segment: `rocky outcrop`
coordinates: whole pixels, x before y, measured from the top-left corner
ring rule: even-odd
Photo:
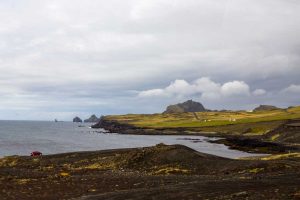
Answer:
[[[280,153],[297,150],[297,148],[293,147],[285,146],[284,144],[269,142],[264,141],[257,139],[238,137],[230,137],[222,139],[221,139],[214,141],[209,141],[212,143],[224,144],[230,148],[231,149],[233,149],[247,152],[252,153],[268,153],[266,154],[275,153]]]
[[[95,128],[102,128],[110,132],[111,133],[128,133],[128,131],[133,130],[139,129],[131,125],[127,124],[122,124],[116,121],[112,120],[108,120],[104,117],[101,117],[97,123],[94,125],[90,127]]]
[[[300,121],[299,119],[297,120],[288,120],[283,124],[279,126],[273,130],[264,135],[264,139],[274,141],[272,142],[286,143],[295,144],[295,143],[299,144],[300,142]]]
[[[252,111],[267,111],[278,110],[281,108],[275,107],[277,106],[267,105],[261,105],[257,107]]]
[[[97,116],[93,114],[94,115],[92,115],[87,119],[84,120],[85,123],[97,123],[100,119],[101,118],[97,118]]]
[[[190,112],[201,112],[206,111],[206,110],[202,104],[198,102],[196,102],[192,100],[188,100],[188,101],[174,105],[171,105],[167,107],[166,111],[163,112],[163,114],[179,113]]]
[[[96,129],[100,128],[104,129],[110,133],[128,134],[141,135],[174,135],[183,134],[184,129],[178,128],[170,130],[171,129],[160,129],[142,128],[138,127],[128,124],[118,122],[118,121],[107,119],[104,116],[100,118],[99,122],[92,126],[91,127]]]
[[[82,118],[81,120],[80,118],[76,116],[77,117],[73,118],[73,122],[80,123],[82,122]]]

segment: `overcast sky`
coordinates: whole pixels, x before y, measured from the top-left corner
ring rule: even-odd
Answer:
[[[300,0],[108,0],[0,0],[0,119],[10,119],[69,120],[76,115],[84,118],[91,114],[151,113],[163,111],[166,105],[190,99],[202,102],[208,109],[251,109],[260,104],[271,104],[284,107],[300,104]]]

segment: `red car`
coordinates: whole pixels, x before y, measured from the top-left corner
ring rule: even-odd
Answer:
[[[31,156],[42,156],[42,153],[38,151],[33,151],[35,152],[31,152]]]

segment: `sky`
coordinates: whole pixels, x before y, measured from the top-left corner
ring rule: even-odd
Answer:
[[[161,113],[167,105],[191,99],[201,102],[207,109],[243,109],[250,110],[261,104],[269,104],[281,107],[300,105],[300,0],[116,0],[0,0],[0,119],[35,120],[71,120],[75,115],[85,118],[92,114],[100,115],[134,113]]]

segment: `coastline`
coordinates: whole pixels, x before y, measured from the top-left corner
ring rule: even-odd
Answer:
[[[215,141],[209,141],[213,143],[223,144],[227,146],[231,149],[238,150],[250,153],[258,153],[269,154],[289,152],[296,152],[300,151],[300,145],[292,146],[288,144],[281,143],[268,141],[264,141],[262,136],[256,136],[248,137],[250,136],[239,135],[232,133],[227,134],[216,132],[211,132],[195,131],[194,128],[156,128],[158,129],[150,128],[143,128],[134,126],[129,124],[121,123],[117,121],[113,120],[106,120],[105,118],[101,118],[99,122],[91,126],[92,128],[96,129],[101,128],[105,130],[109,133],[113,133],[133,135],[178,135],[195,136],[216,137],[221,138]]]
[[[152,146],[159,143],[172,144],[181,144],[199,151],[230,158],[245,157],[251,156],[250,154],[238,151],[234,151],[221,144],[212,144],[207,141],[218,139],[216,138],[209,138],[201,136],[196,136],[188,134],[182,135],[166,135],[162,134],[158,135],[136,135],[114,134],[105,133],[102,129],[94,129],[88,128],[91,124],[80,126],[76,123],[71,123],[37,122],[31,123],[16,122],[12,123],[5,123],[1,124],[1,130],[3,134],[0,135],[1,147],[2,151],[0,153],[1,156],[19,155],[30,155],[31,152],[35,151],[39,151],[46,155],[68,152],[87,151],[122,148],[130,148]]]
[[[265,142],[262,138],[254,137],[245,137],[241,135],[228,135],[220,134],[222,139],[214,141],[214,143],[226,144],[229,148],[254,153],[265,153],[273,155],[232,159],[199,152],[182,145],[171,145],[159,144],[155,146],[147,147],[92,151],[82,151],[39,156],[35,157],[25,156],[10,156],[0,159],[0,195],[4,200],[9,199],[73,199],[81,200],[116,199],[147,199],[155,197],[157,199],[270,199],[300,199],[300,170],[300,156],[299,149],[289,149],[289,146],[282,143]],[[168,135],[203,136],[216,137],[217,134],[201,135],[203,133],[193,132],[189,129],[181,128],[173,130],[165,129],[148,130],[112,121],[100,121],[94,128],[103,128],[111,132],[120,132],[120,134],[143,135]]]
[[[216,132],[192,132],[192,131],[185,128],[159,128],[153,129],[155,128],[142,128],[131,125],[130,124],[120,123],[116,121],[112,120],[107,120],[103,118],[98,122],[90,127],[95,129],[99,128],[103,128],[110,133],[128,134],[137,135],[192,135],[196,136],[215,137],[221,137],[224,135]]]

